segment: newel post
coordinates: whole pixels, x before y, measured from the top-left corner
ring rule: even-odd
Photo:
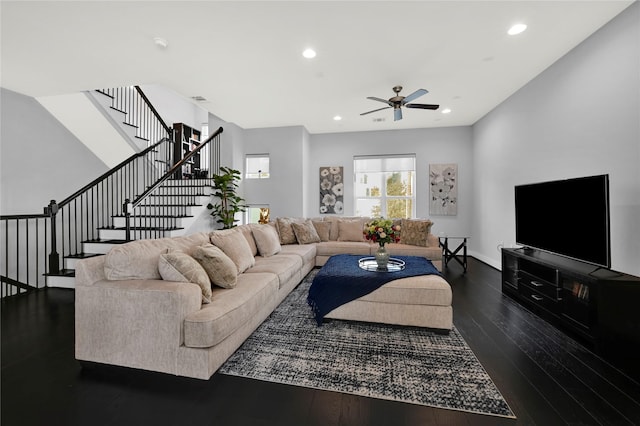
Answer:
[[[49,261],[49,274],[56,274],[60,272],[60,268],[59,255],[57,251],[57,238],[56,221],[56,217],[59,207],[55,200],[51,200],[49,205],[45,209],[45,214],[49,215],[51,226],[51,251],[48,257]]]
[[[131,241],[131,230],[130,219],[131,215],[132,207],[130,200],[130,199],[126,198],[124,203],[123,206],[123,211],[125,218],[125,237],[126,241]]]

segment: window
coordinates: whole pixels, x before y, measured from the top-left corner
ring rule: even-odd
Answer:
[[[244,215],[245,215],[244,222],[245,224],[250,223],[268,223],[270,219],[270,210],[268,205],[248,205],[246,208]]]
[[[354,185],[355,201],[355,216],[361,216],[395,218],[408,218],[415,217],[415,154],[408,154],[404,155],[370,156],[354,156],[354,167],[355,181]]]
[[[260,179],[269,178],[269,154],[247,154],[246,156],[245,179]]]

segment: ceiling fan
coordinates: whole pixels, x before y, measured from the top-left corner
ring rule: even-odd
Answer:
[[[369,99],[381,102],[388,104],[388,106],[370,111],[359,114],[364,115],[394,107],[394,121],[402,120],[402,114],[401,107],[423,109],[437,110],[440,105],[426,104],[408,103],[415,99],[428,93],[428,91],[424,89],[419,89],[407,96],[402,96],[398,94],[402,90],[402,86],[399,85],[392,88],[396,95],[387,100],[376,97],[366,97]]]

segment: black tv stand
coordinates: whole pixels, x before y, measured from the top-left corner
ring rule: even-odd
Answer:
[[[635,359],[640,351],[640,310],[637,306],[640,296],[640,278],[603,268],[594,269],[593,265],[538,250],[523,247],[516,249],[502,248],[502,291],[535,313],[573,336],[620,368],[640,380],[640,367]]]

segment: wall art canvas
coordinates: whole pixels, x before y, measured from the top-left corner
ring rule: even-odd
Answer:
[[[429,169],[430,197],[430,215],[457,215],[458,181],[457,183],[458,169],[457,164],[430,164]]]
[[[330,166],[326,167],[320,167],[319,171],[320,193],[320,214],[342,214],[344,209],[344,205],[343,201],[344,197],[343,167],[339,166]]]

